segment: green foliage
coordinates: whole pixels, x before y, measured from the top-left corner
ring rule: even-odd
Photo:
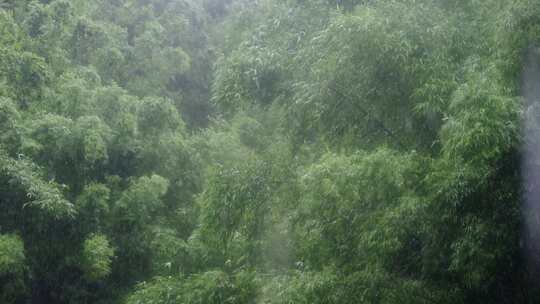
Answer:
[[[1,153],[0,150],[0,177],[7,182],[1,191],[22,191],[25,196],[25,201],[21,202],[21,207],[36,207],[52,217],[57,218],[72,217],[76,212],[72,204],[65,199],[60,189],[59,185],[52,181],[44,181],[41,177],[41,173],[35,165],[27,160],[23,159],[15,160]]]
[[[15,234],[2,234],[0,237],[0,300],[4,303],[17,303],[27,296],[27,291],[24,280],[25,275],[27,268],[23,242],[19,236]]]
[[[22,275],[25,269],[25,261],[24,246],[22,241],[19,236],[15,235],[0,235],[0,276],[4,276],[10,274],[18,275]]]
[[[111,262],[114,256],[114,250],[110,245],[106,237],[102,235],[90,235],[83,243],[81,268],[82,268],[85,278],[91,281],[99,280],[110,274],[111,270]]]
[[[201,226],[203,237],[209,242],[209,246],[216,248],[223,253],[223,259],[234,259],[234,263],[244,263],[253,264],[259,255],[261,238],[264,231],[265,217],[269,211],[268,207],[272,185],[269,165],[263,162],[257,161],[239,167],[227,168],[217,168],[208,178],[208,185],[201,197]]]
[[[76,207],[78,211],[81,231],[99,231],[103,230],[110,211],[110,206],[109,202],[110,198],[110,190],[105,185],[99,184],[91,184],[86,186],[76,201]]]
[[[147,283],[145,282],[138,285],[136,291],[128,297],[125,303],[128,304],[139,304],[152,303],[167,304],[178,303],[181,296],[182,286],[183,281],[180,279],[169,277],[157,277],[151,282]]]
[[[296,224],[301,242],[298,249],[308,267],[318,269],[322,267],[329,261],[340,264],[350,264],[353,269],[378,263],[395,254],[412,237],[407,230],[414,230],[414,216],[421,207],[411,191],[418,182],[414,155],[399,156],[394,152],[382,149],[371,154],[359,153],[350,157],[342,157],[330,155],[323,157],[320,163],[314,165],[305,172],[301,182],[303,195],[298,219]]]
[[[19,149],[22,143],[22,135],[20,130],[21,118],[20,114],[14,103],[9,98],[0,98],[0,127],[3,131],[0,137],[0,146],[4,147],[4,149],[9,149],[8,151],[12,154]]]
[[[151,249],[152,255],[153,273],[160,274],[181,274],[191,271],[195,266],[193,264],[195,257],[192,256],[192,249],[186,241],[179,237],[175,230],[159,227],[155,227],[152,232]]]
[[[114,204],[115,212],[120,218],[116,219],[120,222],[125,221],[130,223],[139,224],[148,223],[149,221],[163,205],[162,201],[160,199],[166,192],[169,185],[168,181],[162,177],[157,175],[153,175],[149,177],[142,177],[132,183],[128,189],[124,192],[119,200]]]
[[[220,271],[211,271],[186,278],[160,277],[151,282],[139,284],[137,291],[130,296],[125,303],[129,304],[142,303],[140,304],[153,303],[165,304],[172,303],[200,304],[205,303],[211,304],[224,303],[251,303],[254,296],[253,287],[253,283],[249,281],[249,274],[245,273],[239,273],[232,277]]]
[[[10,97],[19,98],[21,106],[27,106],[33,98],[38,98],[41,94],[42,87],[49,81],[50,76],[50,72],[44,60],[35,54],[28,52],[23,52],[7,48],[2,48],[0,59],[1,68],[0,69],[0,79],[13,89],[10,91]]]
[[[163,98],[164,99],[152,98],[144,98],[138,112],[139,124],[139,129],[142,134],[146,136],[156,136],[158,132],[162,132],[182,130],[184,126],[176,109],[170,100]]]
[[[474,164],[475,170],[479,170],[482,163],[501,157],[502,153],[511,149],[516,143],[519,131],[518,120],[519,102],[508,95],[509,89],[504,87],[501,83],[502,79],[498,79],[500,73],[493,67],[489,67],[484,71],[478,66],[479,71],[470,71],[466,81],[461,87],[456,90],[450,104],[448,116],[441,132],[441,138],[443,146],[443,152],[448,159],[461,159]]]
[[[345,303],[532,303],[538,301],[536,239],[536,213],[522,212],[537,189],[536,162],[526,158],[537,150],[536,142],[522,135],[539,132],[536,109],[540,32],[540,5],[535,1],[350,0],[283,1],[213,0],[0,1],[0,279],[0,303]]]

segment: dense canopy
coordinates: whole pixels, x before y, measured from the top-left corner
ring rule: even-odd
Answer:
[[[540,301],[540,85],[540,1],[529,0],[0,0],[0,291],[0,304],[58,304],[280,304],[535,303]]]

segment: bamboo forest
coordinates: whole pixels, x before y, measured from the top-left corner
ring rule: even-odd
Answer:
[[[540,303],[540,0],[0,0],[0,304],[447,304]]]

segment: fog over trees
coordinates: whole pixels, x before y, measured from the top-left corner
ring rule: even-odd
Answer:
[[[373,304],[539,303],[540,295],[540,0],[0,0],[0,303],[13,304]]]

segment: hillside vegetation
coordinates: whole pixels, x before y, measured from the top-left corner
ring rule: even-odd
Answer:
[[[540,97],[540,1],[528,0],[2,0],[0,8],[0,303],[119,304],[280,304],[537,303],[540,299],[540,223],[540,211],[523,208],[540,192],[540,156],[534,157],[540,139],[522,135],[540,133],[540,112],[534,101]]]

